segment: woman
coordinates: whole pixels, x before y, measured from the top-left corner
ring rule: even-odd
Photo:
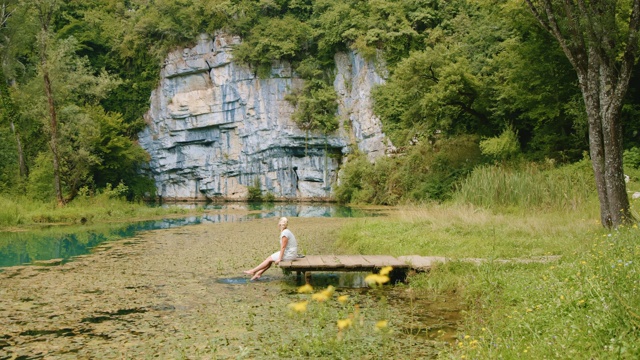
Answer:
[[[278,223],[278,225],[280,232],[280,251],[274,253],[265,259],[261,264],[250,270],[244,271],[245,274],[253,275],[252,276],[251,280],[258,280],[264,272],[270,267],[272,263],[278,264],[282,260],[291,260],[297,258],[297,242],[295,237],[292,232],[288,228],[288,219],[285,217],[281,217]]]

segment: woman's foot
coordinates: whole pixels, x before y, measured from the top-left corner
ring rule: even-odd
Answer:
[[[248,271],[244,271],[242,272],[248,275],[255,275],[255,273],[250,270],[246,270]]]
[[[260,279],[261,275],[259,274],[255,274],[250,280],[252,281]]]

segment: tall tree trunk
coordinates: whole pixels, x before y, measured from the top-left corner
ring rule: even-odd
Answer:
[[[22,146],[19,133],[15,126],[16,114],[16,110],[10,95],[7,81],[4,74],[4,70],[0,64],[0,93],[3,109],[9,121],[11,130],[16,138],[18,160],[21,180],[23,179],[28,175]]]
[[[13,120],[10,124],[11,129],[14,134],[16,138],[17,149],[20,175],[20,177],[23,181],[28,175],[28,171],[26,165],[23,149],[19,133],[16,129]]]
[[[59,157],[58,151],[57,130],[58,126],[57,119],[57,115],[54,101],[51,83],[46,65],[46,55],[43,55],[42,61],[43,71],[43,76],[46,96],[47,96],[49,114],[50,130],[50,141],[49,145],[52,152],[53,158],[54,186],[57,200],[59,205],[64,205],[65,201],[63,196],[60,178]]]
[[[609,229],[633,221],[626,189],[622,157],[623,152],[621,114],[622,102],[627,91],[632,68],[636,59],[638,48],[638,33],[640,26],[640,0],[633,0],[628,25],[628,31],[623,42],[618,41],[618,36],[627,30],[618,28],[622,22],[616,9],[617,0],[592,0],[588,2],[571,0],[556,1],[552,0],[525,0],[534,16],[545,30],[557,40],[564,53],[576,71],[586,108],[589,127],[589,145],[596,186],[600,203],[601,224]]]
[[[48,44],[50,36],[49,27],[51,25],[54,13],[58,7],[58,0],[42,0],[34,1],[32,0],[39,20],[41,33],[39,40],[40,62],[44,84],[44,88],[48,103],[49,120],[50,130],[50,140],[49,145],[52,153],[53,161],[54,185],[57,201],[60,206],[66,204],[62,191],[60,171],[60,162],[58,148],[58,123],[57,114],[52,86],[48,61]]]

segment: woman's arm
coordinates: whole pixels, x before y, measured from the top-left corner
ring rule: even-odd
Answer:
[[[283,259],[284,253],[288,243],[288,237],[286,236],[282,236],[282,243],[280,251],[280,255],[279,260],[278,259],[275,263],[277,264]]]

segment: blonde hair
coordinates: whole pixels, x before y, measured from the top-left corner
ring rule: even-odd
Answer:
[[[285,217],[281,217],[278,223],[279,225],[283,225],[285,229],[288,227],[288,219]]]

